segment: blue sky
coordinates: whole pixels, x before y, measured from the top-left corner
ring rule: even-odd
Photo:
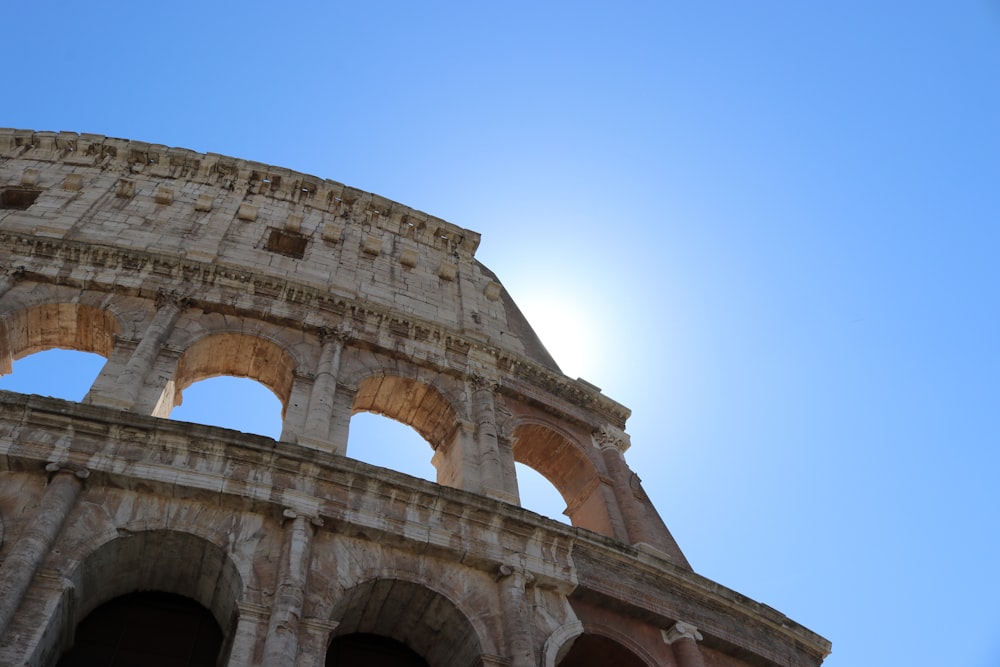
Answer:
[[[7,71],[0,126],[98,133],[247,158],[329,178],[381,195],[483,233],[478,258],[497,273],[568,375],[584,377],[633,410],[629,459],[696,571],[779,610],[834,642],[828,665],[1000,665],[1000,520],[1000,353],[1000,229],[1000,2],[928,2],[506,3],[386,2],[280,5],[272,3],[72,4],[15,1],[7,7],[3,46]]]

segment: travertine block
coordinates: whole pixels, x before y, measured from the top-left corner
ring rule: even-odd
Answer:
[[[413,268],[417,266],[418,256],[416,249],[407,247],[402,250],[400,254],[400,263],[407,268]]]
[[[366,255],[373,256],[377,256],[381,253],[382,245],[382,238],[371,234],[365,237],[363,247],[363,251]]]
[[[207,194],[199,194],[195,203],[195,210],[201,212],[207,212],[212,210],[213,206],[213,197]]]
[[[116,197],[128,199],[134,197],[135,193],[135,182],[131,180],[122,178],[118,182],[116,188]]]
[[[237,217],[241,220],[251,222],[257,220],[258,211],[258,207],[245,203],[241,203],[237,212]]]
[[[82,174],[74,173],[66,176],[63,182],[63,189],[69,191],[78,191],[82,189]]]
[[[443,260],[439,266],[438,271],[438,275],[441,279],[449,281],[455,280],[457,273],[457,263],[447,260]]]
[[[29,168],[22,171],[21,185],[29,187],[37,186],[39,179],[39,173],[37,169]]]

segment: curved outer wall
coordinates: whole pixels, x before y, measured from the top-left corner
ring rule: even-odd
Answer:
[[[363,191],[275,167],[221,156],[92,135],[0,129],[0,373],[19,357],[54,346],[97,352],[108,360],[82,403],[0,392],[0,664],[52,665],[74,641],[74,628],[96,606],[133,590],[161,590],[187,596],[209,609],[225,634],[222,664],[322,665],[332,639],[358,632],[385,635],[408,645],[434,666],[583,664],[571,646],[616,646],[643,665],[819,665],[830,643],[777,613],[694,573],[624,460],[628,411],[589,384],[564,377],[494,275],[475,260],[478,234]],[[284,407],[280,440],[165,420],[189,384],[216,374],[254,378],[275,392]],[[437,485],[345,457],[351,414],[378,412],[413,426],[433,447]],[[519,508],[515,460],[538,470],[563,494],[571,528]]]

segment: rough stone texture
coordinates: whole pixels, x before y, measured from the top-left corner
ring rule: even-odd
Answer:
[[[355,632],[380,634],[402,641],[435,666],[556,665],[580,636],[582,644],[651,665],[819,665],[830,643],[775,612],[694,573],[620,454],[630,445],[624,426],[630,412],[589,384],[564,377],[493,273],[475,261],[478,234],[369,193],[269,165],[95,135],[0,129],[0,372],[9,372],[12,360],[45,348],[62,347],[101,353],[108,361],[82,403],[0,392],[0,581],[13,613],[0,631],[0,664],[52,665],[73,641],[74,627],[101,603],[134,590],[161,590],[190,597],[209,609],[225,633],[223,664],[322,665],[331,638]],[[273,390],[282,402],[284,426],[280,440],[164,420],[191,382],[221,374],[253,378]],[[361,410],[384,414],[414,427],[435,449],[437,485],[344,457],[350,417]],[[519,509],[515,460],[538,470],[562,492],[573,528]],[[679,622],[693,632],[682,650],[664,641],[665,631]]]

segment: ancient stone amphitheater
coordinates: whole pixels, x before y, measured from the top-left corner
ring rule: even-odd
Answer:
[[[480,235],[372,194],[300,173],[240,159],[94,135],[0,129],[0,371],[10,373],[13,360],[51,347],[96,352],[108,360],[81,403],[0,391],[0,665],[429,665],[433,667],[631,665],[819,665],[830,643],[775,611],[694,573],[623,458],[629,411],[588,383],[563,376],[495,275],[474,258]],[[283,405],[280,439],[165,419],[190,384],[219,374],[251,378],[271,389]],[[411,425],[433,447],[437,484],[363,463],[345,455],[350,418],[365,410]],[[572,528],[520,508],[515,461],[541,472],[564,496]]]

